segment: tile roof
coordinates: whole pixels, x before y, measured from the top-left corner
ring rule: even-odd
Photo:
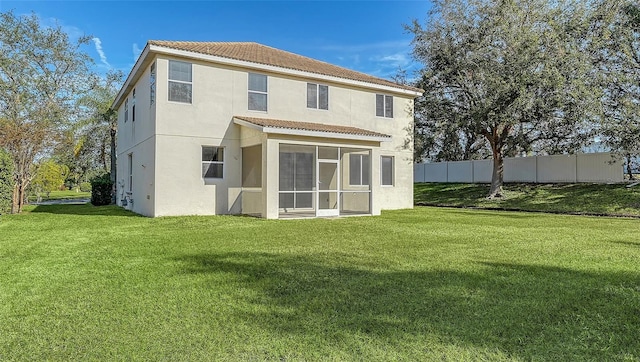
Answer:
[[[318,74],[397,88],[422,93],[422,90],[414,87],[402,85],[383,79],[299,55],[253,42],[204,42],[182,41],[168,41],[150,40],[147,44],[168,48],[249,62]]]
[[[307,122],[290,121],[274,119],[257,118],[253,117],[237,116],[233,118],[263,127],[267,127],[317,132],[336,133],[361,136],[375,137],[390,138],[391,136],[384,134],[363,129],[354,127],[331,125]]]

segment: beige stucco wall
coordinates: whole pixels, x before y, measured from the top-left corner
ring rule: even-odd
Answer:
[[[242,147],[262,144],[262,152],[273,157],[263,160],[263,217],[277,217],[278,189],[278,143],[291,141],[291,136],[267,135],[232,123],[234,115],[351,126],[391,135],[391,141],[367,145],[372,148],[372,190],[375,196],[372,205],[373,214],[378,214],[383,209],[410,208],[413,204],[413,169],[412,150],[405,146],[412,132],[413,116],[413,96],[394,94],[394,118],[375,117],[375,93],[388,94],[319,80],[308,80],[314,83],[329,85],[329,110],[307,109],[306,104],[306,88],[307,80],[246,69],[216,65],[205,62],[175,58],[160,54],[156,60],[157,77],[156,104],[149,108],[148,89],[148,68],[136,84],[137,111],[135,139],[130,138],[129,122],[121,125],[119,152],[119,173],[126,172],[126,153],[133,152],[151,165],[145,165],[144,172],[153,175],[145,187],[152,186],[151,191],[134,190],[136,200],[139,194],[145,199],[149,193],[149,208],[134,203],[133,210],[142,214],[156,216],[194,214],[208,215],[241,212]],[[192,62],[193,102],[188,104],[167,101],[169,59]],[[201,176],[201,147],[204,145],[225,147],[224,164],[224,178],[220,180],[203,180]],[[268,75],[268,112],[248,111],[248,72]],[[382,186],[379,174],[381,155],[394,156],[394,187]],[[296,140],[304,143],[333,145],[337,143],[357,145],[362,143],[318,138],[304,138]],[[124,101],[118,110],[122,120]]]
[[[132,91],[125,96],[129,99],[129,116],[128,121],[124,122],[125,104],[124,100],[118,110],[117,157],[117,175],[116,179],[117,197],[116,197],[118,205],[122,205],[122,200],[129,195],[129,174],[128,155],[132,154],[133,166],[133,186],[126,208],[143,215],[150,216],[155,216],[155,150],[155,112],[156,104],[150,104],[149,67],[147,67],[135,85],[136,94],[135,103],[135,122],[133,118],[133,104]]]

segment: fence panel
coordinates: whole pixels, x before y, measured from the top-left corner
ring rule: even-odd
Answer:
[[[623,171],[623,160],[618,156],[607,153],[598,153],[594,154],[581,154],[577,159],[577,182],[594,182],[599,183],[622,182],[624,178]]]
[[[473,165],[472,161],[457,161],[455,162],[448,162],[448,172],[447,176],[448,182],[470,183],[473,182]]]
[[[414,164],[414,182],[425,182],[425,168],[426,164]]]
[[[539,183],[569,183],[576,182],[576,155],[553,155],[551,156],[538,156],[538,168],[537,170],[538,174],[537,179]]]
[[[473,160],[473,183],[490,183],[492,178],[493,164],[493,160]]]
[[[447,162],[443,162],[439,163],[427,163],[423,165],[425,166],[424,173],[424,182],[447,182]]]
[[[536,167],[536,157],[521,157],[517,158],[504,158],[504,182],[529,182],[533,183],[537,182]]]

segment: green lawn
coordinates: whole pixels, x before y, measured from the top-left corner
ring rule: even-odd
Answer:
[[[44,192],[42,195],[42,201],[52,200],[56,200],[79,199],[87,199],[91,198],[91,192],[84,192],[72,190],[66,190],[62,191],[52,191],[48,198]],[[36,196],[34,195],[29,195],[29,202],[36,202]]]
[[[424,183],[417,183],[414,188],[415,192],[414,199],[417,204],[438,206],[475,207],[491,209],[503,209],[571,213],[579,213],[603,215],[617,215],[640,216],[640,185],[628,189],[625,184],[510,184],[504,185],[505,197],[501,199],[488,200],[489,185],[485,184]]]
[[[235,216],[143,218],[116,208],[86,205],[29,206],[25,214],[0,216],[0,360],[408,360],[571,360],[576,361],[639,360],[640,348],[640,220],[420,207],[413,210],[386,212],[380,217],[296,220],[266,220]]]

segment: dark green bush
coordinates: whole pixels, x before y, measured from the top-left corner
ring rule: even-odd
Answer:
[[[113,184],[110,179],[110,174],[109,173],[94,177],[91,181],[91,203],[96,206],[108,205],[111,204],[112,198],[112,190]]]
[[[13,168],[14,170],[13,162],[9,154],[0,148],[0,214],[9,212],[11,209],[13,190]]]

